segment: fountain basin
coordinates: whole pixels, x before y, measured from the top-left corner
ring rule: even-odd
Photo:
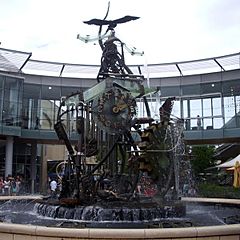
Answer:
[[[94,204],[90,206],[84,206],[76,205],[70,206],[62,205],[57,201],[38,201],[35,205],[35,209],[38,214],[42,216],[60,219],[80,220],[80,221],[88,223],[94,222],[98,224],[104,222],[120,223],[124,223],[128,225],[136,222],[135,227],[141,223],[146,223],[155,222],[156,219],[179,218],[185,216],[186,210],[185,206],[181,201],[168,202],[164,204],[159,204],[155,202],[150,201],[146,202],[129,202],[119,201],[109,202],[105,202]]]
[[[147,228],[135,229],[89,228],[82,228],[78,229],[72,228],[66,228],[38,226],[25,224],[0,223],[0,239],[9,240],[7,239],[15,240],[26,239],[42,240],[46,239],[57,240],[89,239],[195,239],[206,240],[206,238],[217,239],[235,239],[239,240],[240,236],[240,224],[234,224],[214,226],[189,227],[183,228],[153,228],[149,229]],[[240,200],[230,199],[209,199],[188,198],[184,198],[183,201],[188,201],[212,203],[217,206],[220,204],[228,204],[240,207]],[[39,197],[33,197],[24,197],[24,199],[36,199]],[[14,199],[19,199],[19,197],[14,197]],[[5,196],[4,200],[9,199]]]
[[[240,234],[240,224],[220,226],[196,227],[185,228],[163,229],[95,229],[91,228],[83,229],[50,228],[49,227],[35,226],[15,224],[1,223],[0,226],[0,239],[8,240],[18,240],[22,239],[35,240],[42,240],[46,239],[57,240],[90,239],[180,239],[193,239],[206,240],[206,238],[216,239],[239,240]]]

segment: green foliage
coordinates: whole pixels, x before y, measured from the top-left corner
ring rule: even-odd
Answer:
[[[231,186],[221,186],[213,184],[203,183],[205,184],[200,184],[198,187],[198,193],[199,197],[218,198],[227,198],[236,199],[240,199],[240,190],[239,188],[235,188]]]
[[[213,156],[215,151],[215,147],[213,146],[204,145],[200,146],[194,146],[192,149],[192,157],[191,162],[194,172],[196,176],[205,171],[205,169],[210,167],[214,165],[214,160]]]

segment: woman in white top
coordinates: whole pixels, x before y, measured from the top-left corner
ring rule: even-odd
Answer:
[[[5,177],[4,184],[4,191],[5,195],[10,195],[10,192],[11,188],[10,190],[11,184],[11,183],[8,177],[6,179]]]

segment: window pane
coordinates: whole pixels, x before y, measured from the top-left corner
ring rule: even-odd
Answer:
[[[205,84],[201,84],[201,92],[202,94],[217,93],[221,93],[221,83],[203,83]]]
[[[6,77],[5,84],[5,89],[13,89],[17,90],[21,87],[18,85],[21,85],[21,81],[22,81],[24,80],[14,78],[12,77]]]
[[[195,85],[182,86],[182,93],[183,91],[182,95],[191,95],[189,96],[194,95],[200,95],[201,93],[200,84],[193,84]]]
[[[213,112],[213,116],[223,115],[222,114],[221,100],[220,96],[219,98],[212,98]]]
[[[4,88],[3,87],[4,81],[4,76],[0,75],[0,89]]]
[[[219,129],[223,127],[223,118],[213,118],[213,128],[215,129]]]
[[[79,92],[79,89],[75,87],[62,87],[62,91],[61,95],[64,96],[68,96],[72,94],[77,92],[78,90]]]
[[[225,127],[228,128],[232,128],[236,127],[236,121],[235,121],[236,119],[234,118],[235,114],[235,110],[234,97],[232,96],[230,97],[224,97],[224,105],[225,121]]]
[[[41,128],[42,129],[53,129],[54,119],[54,101],[48,100],[41,100],[40,122]]]
[[[212,118],[204,118],[203,121],[203,128],[206,129],[212,129],[213,128],[212,125]]]
[[[189,117],[188,112],[188,100],[183,100],[183,118],[185,119]]]
[[[211,103],[211,99],[209,98],[207,99],[203,99],[203,115],[204,117],[208,117],[212,116]]]
[[[236,111],[238,115],[240,112],[240,96],[236,96]]]
[[[240,80],[234,80],[230,81],[224,81],[223,83],[223,87],[222,91],[224,96],[231,96],[239,94],[240,84]]]
[[[180,96],[180,87],[173,86],[175,87],[161,87],[160,92],[161,90],[161,97],[173,97]]]
[[[181,117],[180,104],[180,100],[176,100],[173,102],[173,106],[172,113],[173,115],[179,118]]]
[[[191,99],[190,102],[190,117],[192,118],[196,117],[195,118],[199,115],[201,118],[202,116],[202,106],[201,99]]]
[[[45,100],[60,100],[61,95],[60,92],[60,87],[54,86],[47,86],[43,85],[42,88],[42,96],[41,98]]]
[[[190,115],[191,121],[190,119],[191,128],[194,130],[200,129],[202,126],[202,116],[201,111],[202,113],[202,104],[201,99],[191,99],[190,102]]]
[[[41,85],[31,84],[24,84],[24,98],[31,99],[40,99],[41,93]]]

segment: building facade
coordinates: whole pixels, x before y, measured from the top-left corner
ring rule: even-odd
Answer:
[[[28,184],[28,192],[42,191],[46,189],[47,183],[48,161],[62,160],[67,158],[66,149],[60,143],[54,130],[58,110],[62,98],[79,91],[83,91],[95,85],[97,81],[95,77],[99,66],[76,65],[35,61],[30,59],[30,54],[4,49],[0,49],[0,168],[0,176],[17,175],[22,175]],[[150,75],[146,77],[145,87],[157,89],[156,93],[148,95],[148,99],[153,119],[159,119],[159,107],[169,97],[176,97],[173,108],[173,115],[184,120],[184,137],[186,144],[198,144],[209,143],[216,144],[240,142],[240,77],[239,54],[231,56],[225,56],[218,59],[214,58],[199,61],[205,63],[211,61],[219,64],[214,65],[214,72],[211,68],[207,73],[196,73],[192,71],[186,75],[182,72],[189,64],[193,65],[197,62],[188,62],[153,65],[149,66]],[[147,114],[143,103],[139,99],[138,106],[139,117]],[[135,73],[142,74],[145,66],[130,66]],[[65,122],[70,122],[72,138],[76,132],[74,123],[71,123],[71,116]],[[19,63],[16,59],[12,60],[6,53],[11,53],[16,57],[22,56],[24,58]],[[234,68],[228,68],[227,61],[230,57],[233,61]],[[172,76],[167,76],[170,67],[178,72]],[[199,66],[200,71],[206,68]]]

